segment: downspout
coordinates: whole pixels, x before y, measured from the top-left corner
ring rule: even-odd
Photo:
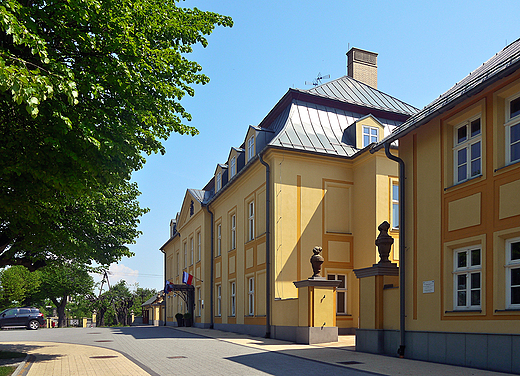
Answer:
[[[259,159],[262,164],[266,167],[266,331],[265,338],[271,338],[270,308],[271,297],[270,278],[270,168],[269,164],[265,162],[262,158],[262,154],[259,154]]]
[[[385,149],[385,153],[388,158],[399,163],[399,267],[400,271],[399,275],[400,295],[400,345],[398,351],[397,350],[399,357],[404,358],[405,348],[405,269],[405,200],[405,165],[402,159],[390,153],[390,143],[384,143]]]
[[[166,285],[167,275],[167,264],[166,253],[167,252],[163,251],[164,257],[164,277],[165,283]],[[167,309],[166,308],[167,300],[167,296],[168,295],[164,294],[164,326],[166,326],[166,313]]]
[[[211,238],[210,247],[210,261],[211,265],[210,270],[210,329],[214,329],[214,302],[213,304],[214,296],[214,239],[214,214],[210,210],[207,204],[206,208],[211,217],[210,221],[211,223],[210,240]]]

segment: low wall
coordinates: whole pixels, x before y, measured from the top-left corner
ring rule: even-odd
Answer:
[[[520,344],[520,335],[472,333],[435,332],[407,331],[405,335],[405,358],[462,366],[485,369],[496,371],[520,374],[520,359],[517,355]],[[392,355],[396,355],[400,344],[399,330],[358,329],[356,333],[356,351]]]

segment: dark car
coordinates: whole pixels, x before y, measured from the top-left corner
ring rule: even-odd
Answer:
[[[24,327],[33,330],[37,330],[41,326],[45,326],[45,320],[43,315],[38,308],[30,307],[24,307],[22,308],[12,308],[4,310],[0,314],[0,328],[7,327]]]

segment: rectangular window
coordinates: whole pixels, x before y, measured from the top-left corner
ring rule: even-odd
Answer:
[[[255,153],[254,136],[250,136],[252,137],[248,140],[248,161],[252,159],[254,157]]]
[[[219,172],[216,177],[216,191],[219,191],[221,189],[222,183],[222,177],[220,172]]]
[[[399,186],[397,182],[396,182],[392,184],[392,228],[397,229],[399,228]]]
[[[506,129],[505,131],[506,135],[506,160],[509,164],[520,160],[520,93],[510,98],[506,101],[506,124],[505,122]]]
[[[254,277],[252,277],[248,279],[248,315],[253,317],[254,313]]]
[[[328,274],[327,277],[328,280],[338,280],[342,282],[339,285],[336,290],[337,301],[336,305],[337,309],[337,314],[347,314],[347,292],[346,275],[336,274]]]
[[[455,309],[481,309],[482,270],[481,261],[481,249],[478,247],[461,248],[454,251],[454,305]]]
[[[233,316],[233,318],[236,314],[236,282],[231,282],[230,285],[230,303],[231,307],[230,308],[231,316]]]
[[[480,117],[464,122],[455,128],[454,137],[454,146],[453,150],[454,156],[454,178],[456,183],[464,181],[472,177],[477,176],[482,174],[481,145],[482,144],[481,121]]]
[[[230,177],[233,177],[236,173],[236,157],[232,157],[232,158],[230,162]]]
[[[221,254],[222,236],[222,226],[220,223],[217,227],[217,252],[216,256],[220,256]]]
[[[190,265],[193,265],[194,261],[194,239],[192,238],[190,238]]]
[[[520,309],[520,237],[518,238],[510,239],[506,241],[506,304],[508,309]]]
[[[254,209],[254,201],[251,201],[248,205],[248,241],[250,241],[254,239],[255,235],[255,230]]]
[[[187,243],[185,243],[183,244],[184,256],[184,268],[187,268]]]
[[[379,129],[375,127],[365,126],[363,126],[363,148],[371,144],[372,143],[377,143],[378,141],[378,137]]]
[[[216,308],[217,316],[221,316],[221,285],[217,285],[217,306]]]
[[[202,233],[198,232],[197,236],[197,240],[198,256],[198,261],[201,261],[201,234]]]
[[[231,250],[235,249],[236,247],[236,215],[232,215],[231,220]]]

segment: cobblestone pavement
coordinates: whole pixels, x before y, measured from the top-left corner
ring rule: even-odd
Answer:
[[[0,330],[0,349],[24,346],[34,358],[28,362],[30,366],[19,372],[20,376],[54,375],[138,375],[147,373],[151,375],[273,375],[277,376],[329,374],[358,376],[365,375],[460,375],[490,376],[498,373],[466,368],[354,352],[351,341],[311,346],[206,329],[138,326],[119,328],[81,328],[41,329],[37,331],[13,330]]]

